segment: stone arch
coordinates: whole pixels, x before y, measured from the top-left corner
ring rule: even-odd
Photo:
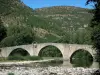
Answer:
[[[26,50],[22,48],[16,48],[12,50],[8,55],[9,56],[16,52],[16,51],[21,50],[19,51],[23,52],[23,56],[28,55],[30,55],[30,53]]]
[[[93,59],[93,54],[87,50],[86,51],[83,47],[83,49],[77,49],[77,50],[72,52],[70,58],[70,62],[71,60],[71,59],[75,53],[82,50],[88,52],[92,57]]]
[[[93,64],[93,57],[91,53],[87,50],[83,49],[79,49],[75,51],[74,51],[70,57],[70,62],[72,65],[73,63],[75,67],[75,65],[78,67],[82,66],[85,67],[91,67]],[[85,57],[83,53],[83,55],[84,57],[79,56],[79,59],[74,59],[76,60],[72,59],[74,55],[78,52],[81,52],[79,51],[84,51],[80,53],[86,52],[84,53],[86,53],[86,55]],[[88,53],[89,53],[89,54],[88,55]],[[77,57],[77,56],[76,55],[76,57]],[[89,57],[86,57],[87,56]],[[84,59],[86,60],[83,60]],[[80,62],[77,62],[78,61]]]
[[[69,54],[69,59],[72,55],[72,54],[78,50],[84,50],[91,54],[94,60],[94,55],[95,51],[93,50],[92,46],[82,46],[80,45],[74,48],[71,48],[71,50]]]
[[[49,45],[45,45],[41,47],[38,51],[37,55],[39,55],[40,51],[45,48],[49,46],[51,46],[56,47],[61,53],[63,58],[63,50],[61,50],[61,48],[57,45],[47,44]]]

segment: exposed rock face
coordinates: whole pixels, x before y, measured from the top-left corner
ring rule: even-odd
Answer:
[[[50,67],[40,67],[36,68],[28,67],[11,67],[7,69],[6,67],[6,69],[4,68],[0,69],[0,75],[7,75],[9,73],[14,73],[16,75],[90,75],[95,71],[98,69],[94,68],[90,69],[92,68],[81,68],[83,67],[74,68],[60,67],[54,67],[48,66]]]

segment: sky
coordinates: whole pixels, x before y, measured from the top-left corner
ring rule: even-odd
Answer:
[[[30,7],[34,9],[39,8],[47,7],[56,6],[74,6],[84,8],[89,8],[90,9],[94,6],[90,5],[85,5],[85,4],[87,0],[22,0],[23,3]]]

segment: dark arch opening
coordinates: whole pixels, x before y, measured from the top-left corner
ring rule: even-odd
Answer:
[[[61,52],[57,47],[50,45],[49,46],[43,47],[40,51],[38,55],[42,57],[63,57],[62,53]]]
[[[30,55],[26,50],[21,48],[16,48],[18,49],[14,49],[9,55],[10,56],[19,56],[17,55],[22,56],[29,56]]]
[[[91,54],[87,51],[83,49],[80,49],[76,51],[71,55],[70,59],[70,63],[73,64],[74,67],[90,67],[91,66],[93,62],[93,58]]]
[[[39,56],[44,58],[42,59],[50,59],[48,58],[53,59],[55,59],[50,61],[49,62],[45,62],[44,65],[49,66],[56,66],[64,64],[63,63],[63,59],[62,61],[63,56],[61,51],[56,47],[51,45],[50,45],[43,47],[40,51],[38,55]],[[43,64],[42,63],[42,65],[43,65]]]

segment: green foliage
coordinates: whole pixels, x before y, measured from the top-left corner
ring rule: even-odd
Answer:
[[[10,56],[6,59],[9,60],[25,60],[25,57],[20,55],[16,55],[14,56]]]
[[[79,30],[67,32],[66,33],[63,37],[63,40],[62,38],[57,41],[56,42],[60,43],[58,42],[67,43],[75,44],[73,43],[80,44],[91,44],[91,40],[90,35],[91,37],[91,32],[89,30],[83,29],[81,29]]]
[[[58,63],[60,64],[61,63],[62,65],[63,61],[64,60],[57,59],[56,60],[52,60],[49,62],[55,64]]]
[[[0,0],[0,15],[5,16],[10,14],[14,12],[14,10],[15,12],[14,7],[17,7],[17,2],[20,2],[20,0]]]
[[[72,64],[76,67],[90,67],[93,61],[93,58],[90,53],[84,50],[79,50],[77,51],[72,55],[70,59]]]
[[[8,75],[16,75],[13,73],[8,73]]]
[[[32,27],[28,27],[22,24],[23,25],[19,25],[21,21],[21,19],[19,22],[19,20],[15,23],[16,22],[11,23],[10,22],[11,26],[7,26],[9,25],[9,23],[5,23],[6,20],[3,19],[4,24],[8,24],[7,25],[6,29],[7,27],[7,33],[6,35],[5,30],[2,24],[1,26],[1,22],[2,23],[0,19],[0,42],[7,34],[7,37],[1,42],[0,47],[10,46],[19,45],[32,43],[34,40],[34,35],[32,29],[29,29]],[[30,13],[26,13],[28,12],[24,10],[29,10],[30,8],[25,6],[20,0],[0,0],[0,17],[5,18],[6,16],[9,17],[15,21],[17,20],[14,20],[18,17],[16,16],[20,16],[20,14],[26,15],[23,13],[18,13],[23,10],[25,13],[30,14],[31,12],[30,10]],[[15,17],[13,18],[10,17]]]
[[[48,46],[44,48],[40,51],[39,56],[42,57],[63,57],[61,52],[60,51],[60,50],[53,46]]]
[[[41,60],[43,59],[39,56],[28,56],[24,58],[26,58],[26,60]]]
[[[29,56],[29,53],[25,50],[21,48],[18,48],[14,50],[8,55],[11,56],[19,56],[17,55],[22,56]]]
[[[0,14],[7,14],[10,9],[10,6],[12,2],[12,0],[0,0],[0,10],[1,10]]]
[[[14,56],[10,56],[6,59],[9,60],[34,60],[32,61],[37,60],[42,60],[42,58],[38,56],[26,56],[16,55]]]
[[[76,7],[72,7],[60,6],[44,8],[32,10],[32,9],[26,6],[19,0],[7,0],[7,2],[2,0],[2,2],[4,3],[0,3],[2,6],[1,9],[2,7],[2,12],[5,12],[5,14],[7,13],[6,8],[6,6],[8,11],[9,9],[9,13],[11,13],[4,16],[3,14],[3,21],[7,26],[7,37],[1,42],[0,46],[2,47],[6,46],[10,46],[26,44],[32,43],[34,41],[41,43],[39,42],[51,42],[68,43],[72,43],[87,44],[91,44],[91,42],[90,38],[88,38],[90,35],[90,31],[87,30],[89,23],[89,22],[92,17],[90,13],[87,12],[90,10]],[[83,28],[85,32],[80,32],[80,29]],[[81,35],[83,36],[85,37],[81,37]],[[3,10],[3,8],[4,8],[6,9]],[[89,35],[85,35],[88,34],[89,32]],[[3,5],[1,4],[5,4]],[[81,18],[83,19],[80,19]],[[85,39],[86,38],[88,39]]]
[[[25,44],[29,44],[33,42],[34,38],[30,36],[31,35],[24,33],[26,34],[20,34],[13,36],[15,35],[11,36],[10,36],[6,38],[2,41],[1,40],[0,47],[2,47],[9,46],[7,47],[12,46],[21,45]]]
[[[92,37],[93,45],[94,49],[95,48],[97,53],[96,58],[96,59],[100,64],[100,26],[95,26],[93,29]]]
[[[91,44],[91,38],[90,40],[91,33],[88,29],[89,22],[92,17],[90,14],[91,13],[87,13],[91,10],[78,8],[73,7],[59,6],[54,6],[56,7],[41,8],[41,10],[39,9],[34,10],[34,13],[38,16],[36,17],[40,17],[44,18],[45,21],[45,18],[47,22],[48,20],[49,25],[48,25],[49,28],[48,29],[46,28],[44,29],[47,29],[49,32],[49,30],[54,33],[58,35],[59,37],[60,35],[60,38],[56,37],[56,38],[53,42],[67,43],[71,43],[86,44]],[[81,18],[83,19],[80,19]],[[45,26],[46,27],[48,26]]]
[[[21,27],[17,26],[19,27],[15,26],[10,28],[9,29],[8,35],[10,36],[6,37],[2,42],[1,40],[0,47],[11,46],[18,45],[29,44],[33,42],[34,40],[34,34],[30,27],[28,27],[20,26]]]
[[[6,32],[6,28],[4,27],[2,22],[0,17],[0,43],[2,39],[3,40],[7,35]]]
[[[41,57],[37,56],[30,56],[28,52],[26,50],[19,48],[18,48],[14,50],[10,53],[8,58],[6,59],[11,60],[38,60],[43,59]]]
[[[93,2],[94,4],[94,12],[93,13],[94,15],[91,21],[91,26],[93,31],[92,32],[92,39],[94,48],[96,48],[97,53],[96,57],[98,62],[99,62],[99,69],[100,67],[100,0],[87,0],[87,5],[89,2]]]

